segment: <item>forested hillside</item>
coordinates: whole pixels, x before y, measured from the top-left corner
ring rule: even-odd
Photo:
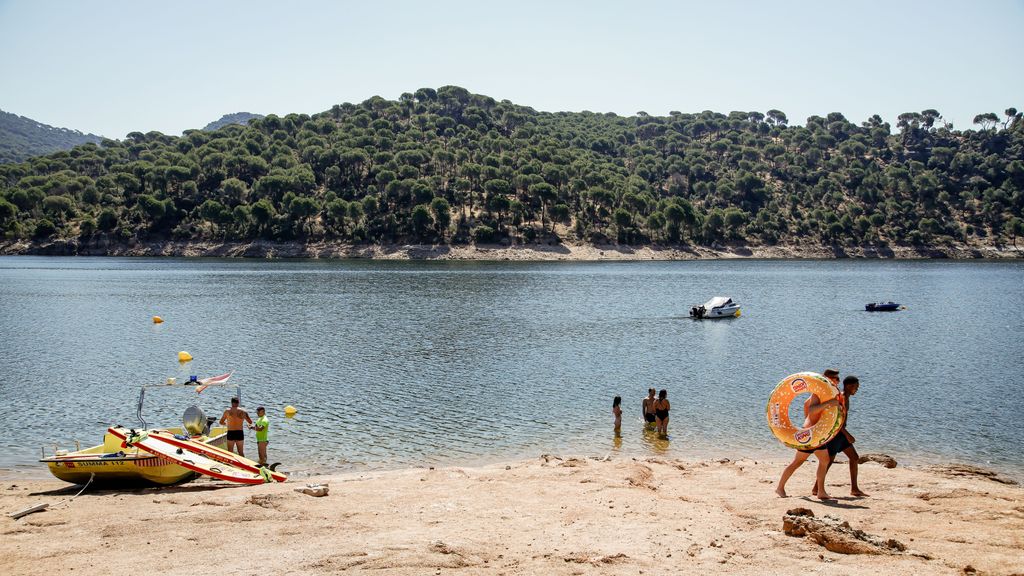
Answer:
[[[66,150],[78,145],[90,142],[99,142],[102,137],[91,134],[84,134],[78,131],[46,125],[31,119],[0,110],[0,163],[20,162],[32,157],[61,150]]]
[[[360,104],[342,104],[318,115],[269,116],[211,131],[192,130],[177,138],[155,132],[129,134],[124,141],[107,140],[0,167],[0,224],[8,240],[132,243],[175,239],[235,242],[263,239],[301,243],[331,241],[360,244],[565,242],[678,245],[749,244],[897,245],[1000,244],[1024,232],[1024,122],[1016,110],[978,115],[975,130],[952,130],[934,109],[900,115],[898,131],[875,116],[857,125],[838,113],[807,118],[805,126],[791,126],[784,112],[677,113],[661,118],[640,112],[630,117],[587,112],[544,113],[449,86],[403,94],[397,102],[375,97]]]

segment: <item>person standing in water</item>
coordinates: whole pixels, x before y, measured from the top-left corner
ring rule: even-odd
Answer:
[[[654,403],[654,408],[656,420],[656,425],[657,433],[663,437],[667,437],[667,427],[669,419],[670,404],[667,398],[667,391],[663,389],[659,392],[658,399]]]
[[[612,411],[614,418],[614,431],[616,436],[619,436],[621,432],[621,418],[622,414],[621,405],[621,396],[616,396],[613,400]]]
[[[257,418],[251,427],[249,428],[255,430],[258,452],[259,464],[266,467],[268,460],[267,453],[269,422],[266,416],[265,408],[261,406],[257,408]]]
[[[812,492],[819,500],[833,500],[825,491],[824,482],[831,460],[826,444],[811,450],[797,450],[793,461],[784,469],[775,493],[781,497],[787,497],[785,490],[786,483],[795,471],[813,454],[817,457],[818,463],[815,480],[815,487]],[[832,406],[840,405],[838,397],[823,402],[816,394],[812,394],[804,403],[805,418],[802,428],[809,428],[814,426],[820,418],[823,411]],[[838,371],[834,369],[828,369],[822,374],[834,384],[838,384]]]
[[[244,443],[245,435],[243,427],[243,421],[252,426],[252,421],[247,412],[239,408],[239,399],[236,397],[231,399],[231,408],[225,411],[219,421],[221,425],[227,425],[227,450],[236,452],[239,456],[244,457]]]
[[[654,405],[656,401],[656,390],[653,388],[649,388],[647,397],[643,399],[642,406],[642,414],[646,425],[655,424],[656,420]]]

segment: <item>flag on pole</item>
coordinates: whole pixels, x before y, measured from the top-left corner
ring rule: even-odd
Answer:
[[[195,390],[197,394],[201,392],[211,385],[222,384],[226,382],[230,378],[234,371],[228,373],[216,376],[205,378],[198,380],[201,385],[196,386]]]

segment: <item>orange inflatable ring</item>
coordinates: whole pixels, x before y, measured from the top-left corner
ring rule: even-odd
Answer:
[[[788,376],[778,383],[769,399],[766,412],[768,425],[775,437],[788,447],[800,450],[812,450],[824,446],[838,433],[844,423],[845,411],[838,406],[830,406],[823,411],[815,425],[809,428],[801,428],[791,422],[789,416],[790,405],[797,396],[807,393],[815,395],[823,402],[839,397],[840,403],[844,400],[839,390],[831,381],[820,374],[812,372],[802,372]]]

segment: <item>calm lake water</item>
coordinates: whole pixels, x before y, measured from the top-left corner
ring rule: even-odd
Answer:
[[[552,454],[788,458],[791,453],[770,435],[763,416],[768,395],[779,380],[793,372],[833,367],[862,379],[849,424],[862,452],[884,452],[911,463],[965,461],[1024,476],[1021,442],[1024,415],[1024,262],[750,261],[579,263],[312,261],[0,257],[0,399],[6,431],[0,436],[0,469],[46,473],[37,461],[41,446],[95,445],[109,423],[134,424],[139,385],[233,371],[248,410],[266,404],[272,421],[271,459],[285,462],[287,470],[312,472],[425,465],[472,464]],[[184,408],[194,403],[216,417],[227,406],[230,390],[150,389],[144,414],[149,423],[176,425]],[[649,387],[668,389],[672,406],[669,441],[656,439],[639,425],[640,399]],[[729,295],[744,306],[740,319],[697,322],[684,318],[689,307],[715,295]],[[610,405],[615,394],[625,398],[622,438],[613,438]],[[892,299],[908,307],[897,313],[864,313],[865,302]],[[182,369],[176,357],[180,349],[196,358]],[[284,405],[298,407],[295,419],[283,417]],[[151,316],[161,315],[167,323],[154,326]]]

